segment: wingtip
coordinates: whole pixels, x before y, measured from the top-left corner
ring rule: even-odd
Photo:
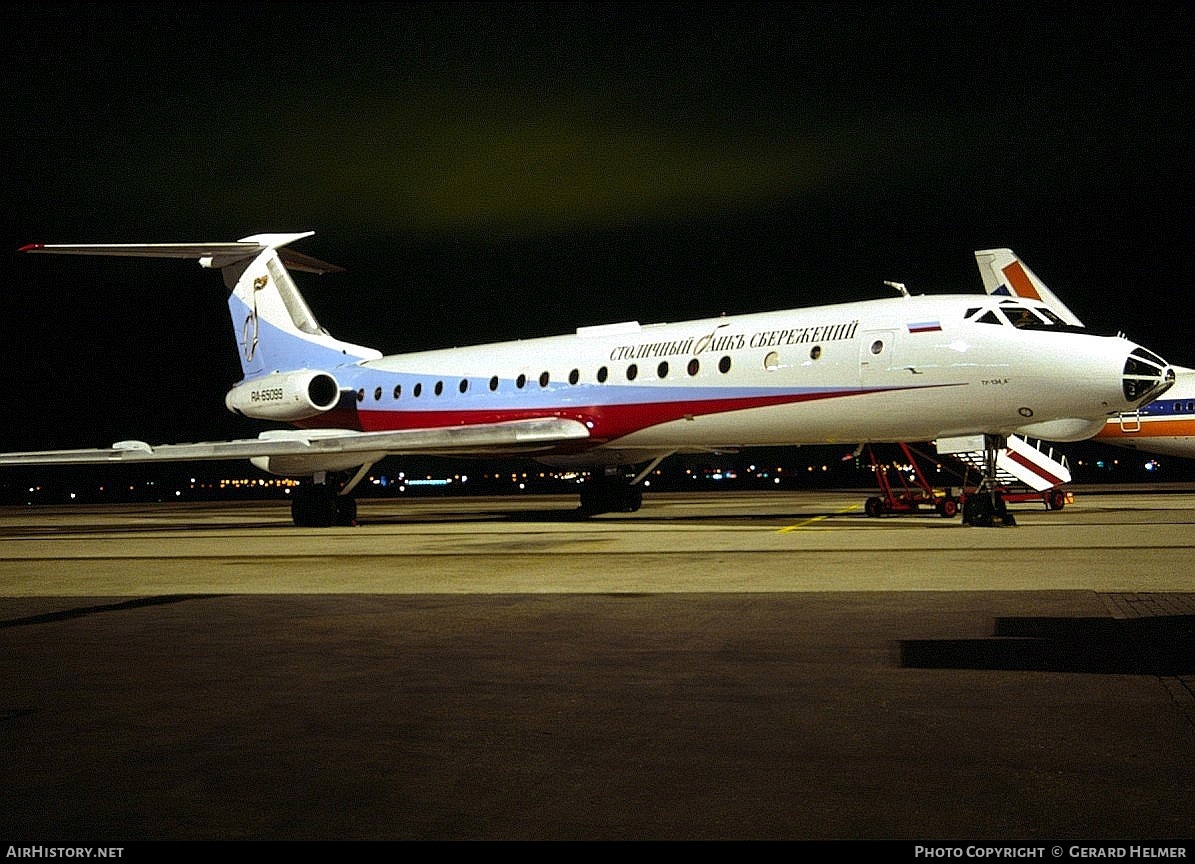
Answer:
[[[44,248],[44,244],[36,243],[31,243],[23,246],[18,249],[19,252],[27,252],[38,251]]]

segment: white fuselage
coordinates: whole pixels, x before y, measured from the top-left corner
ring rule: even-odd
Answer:
[[[935,439],[944,436],[1024,432],[1057,440],[1078,440],[1094,434],[1112,413],[1138,408],[1141,391],[1127,393],[1123,381],[1128,357],[1138,346],[1124,339],[1056,328],[1018,329],[1003,319],[981,324],[981,312],[996,305],[996,298],[970,295],[904,297],[649,326],[630,324],[582,329],[577,334],[382,357],[331,369],[341,388],[357,392],[351,419],[343,408],[312,419],[302,425],[350,427],[368,431],[454,426],[547,416],[580,420],[591,430],[580,462],[627,462],[650,454],[762,446]],[[574,442],[563,453],[581,456]]]

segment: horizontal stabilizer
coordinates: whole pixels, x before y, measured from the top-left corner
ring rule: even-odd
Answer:
[[[343,272],[343,268],[283,247],[300,239],[312,236],[314,232],[288,234],[264,234],[251,236],[235,242],[132,244],[29,244],[20,248],[20,252],[48,254],[192,259],[211,269],[220,269],[255,257],[270,248],[275,249],[284,265],[298,271],[320,274],[335,272]]]

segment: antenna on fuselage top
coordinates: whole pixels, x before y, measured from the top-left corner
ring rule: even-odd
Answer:
[[[895,289],[903,296],[908,297],[909,294],[904,283],[885,280],[884,284]]]

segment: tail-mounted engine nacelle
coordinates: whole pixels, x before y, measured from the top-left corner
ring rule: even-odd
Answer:
[[[276,373],[240,383],[232,388],[225,397],[226,406],[229,410],[252,418],[281,421],[297,421],[318,415],[334,408],[339,401],[340,389],[336,379],[326,372],[311,370],[299,370],[285,373]]]

